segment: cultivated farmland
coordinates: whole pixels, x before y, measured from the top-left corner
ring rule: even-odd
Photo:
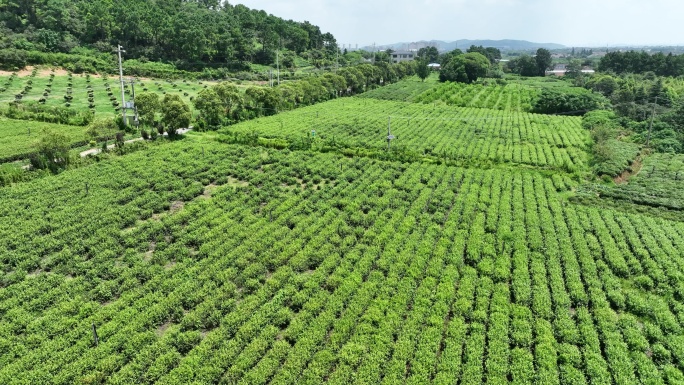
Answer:
[[[456,377],[463,383],[564,383],[675,383],[682,380],[682,278],[684,228],[681,223],[563,203],[562,193],[571,186],[533,171],[476,170],[418,163],[408,164],[309,152],[292,152],[218,144],[193,138],[1,191],[0,249],[4,287],[0,293],[0,381],[9,384],[25,380],[69,384],[80,382],[188,384],[193,383],[295,384],[334,383],[452,383]],[[96,325],[99,343],[95,348],[91,325]]]
[[[256,134],[269,138],[282,138],[294,142],[311,137],[313,129],[316,138],[332,146],[355,148],[383,149],[387,147],[387,128],[391,123],[391,133],[398,138],[391,144],[400,149],[454,159],[474,159],[516,163],[555,168],[580,169],[586,162],[585,146],[588,140],[588,133],[581,129],[581,118],[549,116],[517,112],[467,108],[458,108],[366,99],[339,99],[330,102],[281,114],[276,117],[254,120],[223,130],[228,134]]]
[[[427,91],[435,87],[435,76],[428,78],[427,82],[421,82],[417,77],[413,77],[407,80],[385,86],[364,93],[359,97],[364,98],[380,99],[382,100],[401,101],[412,102],[422,94]]]
[[[18,99],[17,95],[21,95],[20,100],[38,102],[47,106],[63,106],[78,110],[93,110],[99,116],[112,116],[116,114],[116,108],[121,104],[121,87],[118,77],[113,77],[84,74],[61,74],[41,72],[36,68],[30,75],[21,77],[15,74],[0,78],[0,103],[12,102]],[[148,92],[156,93],[162,96],[167,93],[178,94],[187,104],[192,105],[191,98],[210,83],[200,81],[182,80],[136,79],[135,93]],[[125,90],[128,100],[134,89],[126,83]]]
[[[60,132],[66,135],[73,142],[85,141],[85,127],[74,126],[21,120],[9,119],[0,116],[0,159],[7,161],[17,158],[25,157],[29,154],[34,151],[32,146],[38,139],[44,129],[47,129]]]
[[[538,90],[530,87],[513,84],[503,86],[499,85],[468,85],[461,83],[454,83],[446,82],[423,93],[414,99],[417,102],[428,103],[441,102],[449,105],[465,107],[487,108],[501,110],[509,110],[527,112],[531,111],[535,100],[539,93]]]
[[[414,384],[684,384],[684,223],[661,218],[662,210],[681,211],[682,158],[650,155],[628,185],[587,185],[582,176],[590,172],[590,136],[580,118],[524,113],[523,86],[468,86],[481,108],[452,106],[437,99],[416,103],[378,99],[408,100],[456,85],[424,85],[411,79],[367,94],[368,98],[343,98],[222,128],[220,133],[192,133],[176,141],[143,142],[129,154],[85,162],[81,167],[0,188],[0,383],[5,384]],[[387,150],[387,126],[395,137]],[[637,152],[626,151],[624,166]],[[24,135],[19,125],[7,132]]]

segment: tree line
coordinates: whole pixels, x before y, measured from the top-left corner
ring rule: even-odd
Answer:
[[[636,52],[638,51],[616,52],[608,52],[599,62],[598,70],[601,72],[613,73],[618,75],[627,73],[640,74],[651,72],[659,76],[670,76],[675,77],[684,75],[684,55],[674,55],[670,52],[667,56],[663,52],[658,52],[652,55],[644,51]]]
[[[476,46],[472,45],[464,54],[459,48],[437,57],[441,65],[440,81],[452,81],[466,83],[471,83],[482,77],[497,78],[503,77],[503,73],[499,64],[502,56],[500,50],[492,47]],[[549,50],[540,47],[534,56],[524,55],[511,61],[504,67],[506,71],[528,77],[545,76],[547,70],[552,68],[552,58]],[[436,58],[435,54],[429,47],[422,53],[432,61]],[[422,57],[421,50],[418,57]]]
[[[459,48],[442,54],[439,53],[436,47],[431,46],[420,49],[417,54],[418,58],[417,63],[417,74],[423,80],[429,76],[430,71],[428,67],[429,63],[440,63],[440,81],[444,82],[448,81],[466,83],[471,83],[482,77],[501,77],[493,73],[498,70],[498,63],[501,58],[501,53],[499,49],[492,47],[485,47],[472,45],[464,54]]]
[[[591,90],[604,95],[611,101],[615,115],[614,122],[618,125],[628,128],[636,134],[633,138],[637,143],[647,143],[658,152],[684,153],[684,105],[682,97],[684,90],[678,80],[665,77],[659,77],[649,72],[643,75],[626,74],[619,76],[607,74],[600,74],[587,79],[577,78],[576,82]]]
[[[505,68],[510,72],[521,76],[532,77],[541,77],[546,76],[546,71],[552,68],[553,63],[550,51],[543,48],[539,48],[534,56],[527,55],[523,55],[508,62]]]
[[[273,115],[280,111],[293,109],[344,96],[351,96],[381,86],[392,83],[416,73],[416,65],[412,61],[395,64],[380,62],[374,65],[366,64],[342,68],[337,71],[283,83],[275,87],[250,86],[243,94],[234,84],[223,82],[201,91],[193,101],[194,106],[199,113],[196,128],[203,130],[215,129],[221,126],[259,117]],[[154,124],[155,113],[141,117],[141,122],[147,125]],[[143,100],[148,98],[147,94],[142,94]],[[140,110],[139,97],[136,102]]]
[[[176,64],[177,68],[193,70],[208,66],[244,68],[245,63],[271,64],[275,61],[276,50],[285,49],[304,56],[323,57],[334,55],[338,48],[334,36],[309,23],[282,19],[260,11],[218,0],[160,1],[134,0],[79,0],[65,1],[18,0],[14,1],[0,1],[0,50],[32,52],[86,54],[85,57],[101,52],[110,54],[119,43],[125,47],[127,57],[150,61],[164,61]],[[1,56],[11,57],[12,52],[4,52]]]

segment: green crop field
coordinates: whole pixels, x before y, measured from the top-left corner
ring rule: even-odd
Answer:
[[[684,48],[651,44],[664,39],[644,22],[679,14],[673,0],[649,13],[626,7],[608,7],[599,16],[606,28],[579,31],[579,19],[591,26],[588,9],[572,3],[555,13],[550,2],[532,11],[511,2],[485,2],[467,7],[448,1],[421,7],[392,6],[392,18],[407,37],[404,44],[391,39],[363,47],[349,41],[372,41],[390,30],[375,22],[311,24],[310,20],[351,19],[389,17],[387,4],[334,1],[290,9],[291,20],[232,1],[202,0],[0,0],[0,385],[684,385]],[[493,40],[412,41],[410,27],[439,30],[468,26],[474,40],[480,28]],[[628,41],[619,47],[565,47],[553,39],[584,41],[590,32],[594,41]],[[525,41],[508,39],[522,26],[548,26],[542,35],[527,32]],[[120,117],[135,100],[139,126]],[[630,31],[639,34],[640,46],[629,46]],[[349,26],[343,36],[327,31]]]
[[[517,163],[539,166],[579,168],[587,162],[585,151],[588,135],[581,127],[580,118],[538,115],[525,113],[468,108],[459,108],[366,99],[339,99],[330,102],[244,123],[224,130],[225,133],[254,133],[270,138],[283,138],[294,141],[311,136],[312,129],[316,131],[315,138],[330,144],[352,148],[368,148],[381,149],[387,147],[387,127],[391,123],[391,133],[399,138],[392,143],[398,148],[453,158],[475,159]]]
[[[54,176],[0,190],[0,267],[4,275],[0,292],[0,383],[39,383],[184,384],[191,383],[294,384],[337,383],[487,383],[601,384],[674,383],[684,380],[684,302],[684,224],[568,203],[562,197],[571,186],[535,171],[483,170],[346,157],[340,155],[225,145],[194,137]],[[93,324],[99,337],[98,346],[93,342]]]
[[[435,87],[436,76],[433,75],[423,82],[417,77],[406,80],[375,89],[364,93],[359,96],[362,98],[368,98],[386,100],[412,102],[423,93]]]
[[[684,214],[684,156],[668,154],[652,154],[647,156],[641,165],[636,169],[631,170],[635,175],[631,176],[626,183],[615,186],[594,186],[597,192],[601,197],[615,200],[617,204],[626,203],[632,203],[649,207],[664,209],[680,215]]]
[[[23,156],[29,153],[33,152],[32,146],[38,139],[45,128],[63,133],[73,142],[77,142],[85,140],[85,127],[72,126],[31,121],[8,119],[0,116],[0,158],[5,160]]]
[[[39,101],[43,99],[46,106],[64,106],[68,103],[70,108],[77,110],[90,110],[89,91],[92,91],[93,99],[93,109],[98,116],[113,116],[116,112],[116,108],[121,102],[121,87],[118,77],[105,77],[83,74],[61,75],[40,74],[36,71],[29,76],[10,76],[0,77],[0,90],[5,89],[0,94],[0,103],[6,103],[14,101],[17,95],[26,90],[21,101]],[[162,96],[167,93],[177,94],[192,107],[191,99],[201,90],[213,83],[200,81],[180,80],[136,79],[135,93],[151,92]],[[132,90],[131,85],[126,85],[127,100],[131,98]]]
[[[451,83],[447,82],[426,91],[414,99],[416,102],[429,103],[441,102],[450,105],[464,107],[487,108],[500,110],[530,112],[539,92],[538,90],[530,87],[513,84],[503,86],[499,85],[484,85],[478,84],[472,85],[468,85],[460,83]]]
[[[474,107],[463,107],[415,98],[461,87],[409,80],[372,91],[365,97],[342,98],[225,127],[217,133],[192,133],[174,141],[144,142],[131,153],[89,161],[56,175],[48,174],[0,188],[0,384],[552,384],[684,384],[684,223],[681,219],[683,158],[664,154],[649,155],[629,146],[613,166],[619,171],[636,158],[644,162],[624,185],[589,183],[591,136],[578,117],[524,113],[526,86],[464,86]],[[0,124],[8,138],[0,147],[9,151],[26,141],[28,122],[3,119]],[[84,127],[54,127],[77,137]],[[387,126],[395,138],[387,150]],[[54,79],[56,93],[67,77]]]

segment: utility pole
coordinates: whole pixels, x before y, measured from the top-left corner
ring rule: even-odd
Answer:
[[[392,140],[396,138],[395,136],[391,134],[391,116],[389,116],[388,119],[388,133],[387,137],[388,147],[388,151],[390,151],[391,141]]]
[[[336,46],[336,64],[335,73],[337,73],[339,66],[339,46]]]
[[[130,81],[132,89],[132,100],[134,112],[134,120],[136,127],[136,129],[139,125],[139,119],[138,114],[137,107],[135,103],[135,81],[134,79],[130,79]]]
[[[279,61],[279,50],[276,51],[277,57],[277,84],[280,85],[280,78]]]
[[[279,43],[278,48],[276,52],[277,56],[277,84],[280,85],[280,76],[279,57],[279,51],[281,47],[282,49],[282,37],[279,37]]]
[[[122,60],[122,56],[121,54],[126,52],[121,45],[118,45],[118,50],[117,48],[118,56],[119,70],[121,90],[122,104],[121,103],[122,109],[122,118],[125,125],[126,123],[126,108],[125,103],[124,82],[123,75]]]
[[[655,102],[653,106],[652,115],[650,121],[649,128],[646,145],[649,146],[650,142],[650,141],[654,119],[658,97],[656,95],[655,100]]]

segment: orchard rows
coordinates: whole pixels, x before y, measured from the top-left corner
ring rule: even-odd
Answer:
[[[102,382],[115,384],[146,383],[305,384],[336,383],[396,384],[510,383],[519,384],[671,384],[684,382],[684,276],[684,224],[568,204],[558,198],[572,186],[564,176],[545,177],[534,171],[473,170],[417,163],[407,164],[308,152],[293,152],[195,142],[186,140],[0,191],[0,255],[4,277],[0,291],[0,382],[5,384]],[[93,343],[92,325],[96,326],[100,344]]]
[[[113,78],[84,74],[75,75],[70,73],[66,75],[57,75],[53,72],[46,76],[39,75],[35,68],[29,76],[21,77],[16,74],[5,77],[0,77],[0,102],[12,102],[16,100],[34,102],[50,106],[70,107],[75,110],[90,110],[103,115],[115,115],[121,101],[121,86],[117,77]],[[134,91],[138,94],[145,91],[159,94],[176,93],[188,104],[193,96],[208,84],[185,80],[173,81],[169,80],[137,79]],[[126,84],[124,91],[130,100],[133,90],[130,85]]]
[[[398,138],[391,144],[397,148],[454,158],[487,160],[556,168],[580,169],[588,162],[584,148],[588,138],[579,118],[548,116],[516,112],[469,108],[456,108],[366,99],[346,98],[247,122],[224,129],[223,133],[254,133],[271,138],[283,138],[295,141],[306,137],[316,140],[323,140],[332,145],[343,145],[348,147],[381,149],[387,147],[387,128],[391,124],[391,133]]]
[[[421,81],[416,77],[413,77],[408,79],[369,91],[359,95],[360,98],[380,99],[382,100],[399,101],[412,102],[425,92],[435,87],[435,83],[429,80],[427,82]]]
[[[532,88],[514,84],[503,85],[487,85],[477,84],[469,85],[461,83],[455,83],[447,82],[424,92],[414,99],[415,102],[424,103],[445,103],[446,105],[463,107],[484,108],[499,110],[526,112],[531,111],[535,100],[540,92]]]

